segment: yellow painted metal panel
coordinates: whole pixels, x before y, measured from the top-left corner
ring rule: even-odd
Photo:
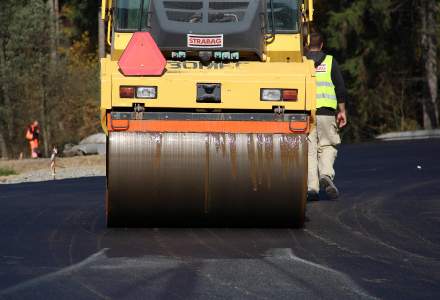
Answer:
[[[133,34],[134,33],[123,33],[115,32],[112,47],[112,52],[111,54],[112,60],[119,60],[120,57],[127,46]]]
[[[112,68],[114,68],[114,63],[112,63],[109,56],[108,56],[104,58],[101,58],[101,68],[100,72],[101,84],[101,107],[103,108],[110,109],[111,107],[111,88],[112,84],[111,77]]]
[[[107,110],[102,108],[100,110],[100,116],[101,126],[103,130],[106,135],[108,134],[107,119]]]
[[[165,74],[160,77],[126,77],[119,72],[116,62],[108,62],[107,68],[111,68],[111,94],[111,107],[131,107],[133,103],[145,103],[145,107],[164,108],[207,108],[230,109],[272,109],[273,106],[282,105],[288,110],[312,110],[311,103],[314,103],[315,93],[308,91],[314,81],[312,65],[308,61],[304,63],[273,63],[251,62],[236,64],[229,64],[209,69],[200,67],[199,62],[169,62]],[[296,88],[299,92],[299,102],[266,102],[260,101],[260,88]],[[158,98],[153,100],[135,99],[119,99],[119,87],[122,85],[145,86],[158,86]],[[196,83],[220,83],[222,87],[222,103],[196,103]],[[110,107],[108,101],[103,101],[102,108]],[[108,85],[102,88],[109,89]],[[106,75],[109,76],[109,70]]]
[[[302,43],[300,34],[276,34],[273,42],[267,45],[267,51],[268,61],[273,62],[302,62]]]

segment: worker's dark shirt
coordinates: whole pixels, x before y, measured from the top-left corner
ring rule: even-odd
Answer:
[[[333,83],[335,87],[335,91],[338,103],[347,103],[347,92],[340,68],[335,58],[333,58],[332,67],[331,78]],[[312,60],[316,62],[322,62],[326,54],[322,51],[308,51],[306,55],[307,58]],[[318,108],[316,113],[319,115],[335,115],[335,110],[331,108],[323,107],[322,108]]]

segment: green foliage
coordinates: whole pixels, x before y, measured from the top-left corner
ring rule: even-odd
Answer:
[[[61,9],[61,13],[62,17],[66,22],[70,24],[74,24],[74,26],[65,26],[63,30],[67,30],[69,35],[71,39],[76,40],[81,39],[81,37],[84,32],[88,32],[91,42],[88,46],[90,51],[95,51],[98,44],[97,42],[98,28],[97,15],[102,1],[96,0],[69,0],[64,2],[64,4]]]
[[[344,1],[334,1],[318,2],[317,12],[317,27],[326,37],[326,51],[336,56],[342,67],[350,96],[348,101],[350,124],[348,130],[344,132],[348,139],[357,141],[371,138],[380,133],[389,131],[412,130],[421,128],[420,103],[421,94],[420,83],[417,78],[421,76],[423,63],[420,58],[421,49],[419,43],[419,21],[416,13],[418,2],[414,0],[407,1],[389,0],[378,1],[368,0]]]
[[[28,146],[24,138],[26,127],[32,120],[39,120],[42,128],[42,141],[40,150],[44,153],[51,144],[63,144],[67,142],[77,142],[85,136],[99,131],[99,70],[95,44],[91,40],[88,32],[79,33],[79,27],[73,22],[60,22],[60,32],[55,31],[55,18],[46,0],[34,0],[22,1],[2,0],[0,10],[0,99],[0,129],[6,142],[9,154],[16,157],[20,152],[29,153]],[[68,7],[69,2],[62,2]]]
[[[15,170],[7,168],[0,168],[0,176],[7,176],[16,175],[18,174]]]

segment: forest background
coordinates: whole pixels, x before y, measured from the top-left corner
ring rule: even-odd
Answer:
[[[0,0],[0,158],[16,158],[21,153],[28,153],[27,144],[24,138],[27,125],[34,120],[39,120],[42,131],[42,152],[46,154],[52,144],[62,145],[79,140],[92,133],[100,132],[99,115],[98,13],[100,4],[99,0]],[[315,4],[315,27],[325,34],[326,40],[325,51],[335,56],[342,67],[350,97],[348,101],[349,126],[341,132],[346,142],[357,142],[371,139],[378,134],[386,132],[437,128],[439,124],[439,106],[438,101],[439,77],[440,5],[437,0],[317,0]]]

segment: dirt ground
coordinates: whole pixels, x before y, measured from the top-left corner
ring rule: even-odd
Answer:
[[[10,160],[0,161],[0,168],[11,169],[15,171],[19,174],[31,171],[47,169],[48,171],[50,164],[50,158],[42,158],[40,159],[32,159],[14,160]],[[80,156],[64,158],[57,158],[56,163],[59,168],[75,167],[96,166],[105,166],[105,156],[95,155],[89,156]]]
[[[105,175],[105,156],[97,155],[93,155],[91,156],[82,156],[63,158],[57,158],[56,163],[56,172],[57,174],[55,178],[51,175],[49,158],[35,159],[11,160],[0,161],[0,169],[7,169],[14,170],[18,175],[0,176],[0,183],[16,183],[30,181],[41,181],[54,179],[71,178],[89,176],[101,176]]]

